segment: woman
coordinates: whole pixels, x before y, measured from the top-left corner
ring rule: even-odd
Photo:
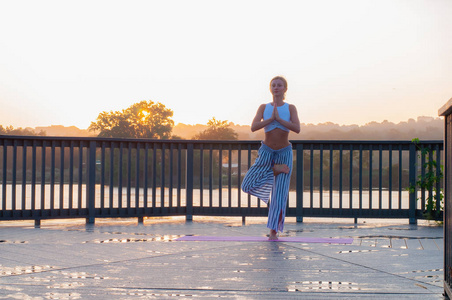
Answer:
[[[270,200],[270,204],[267,227],[270,229],[269,240],[277,240],[277,232],[283,232],[289,188],[290,178],[292,170],[292,146],[288,138],[290,131],[300,133],[300,124],[297,111],[295,106],[284,102],[287,89],[287,82],[285,78],[278,76],[271,80],[270,85],[270,90],[273,96],[273,102],[260,105],[251,125],[252,132],[264,128],[265,134],[265,138],[258,152],[258,156],[255,162],[248,171],[242,183],[242,190],[245,192],[257,197],[266,203]]]

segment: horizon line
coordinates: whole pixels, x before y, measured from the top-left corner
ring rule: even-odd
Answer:
[[[301,125],[313,125],[315,126],[328,124],[342,126],[346,127],[347,126],[356,126],[361,127],[366,126],[373,123],[381,124],[386,123],[391,123],[396,125],[398,124],[411,122],[409,121],[412,120],[416,122],[423,118],[428,119],[437,120],[441,120],[444,118],[441,116],[428,116],[422,115],[424,116],[418,116],[414,118],[409,118],[404,121],[395,122],[387,120],[379,121],[370,121],[364,124],[353,123],[349,124],[343,124],[327,121],[328,122],[310,123],[300,122]],[[23,127],[21,126],[16,127],[11,125],[4,125],[0,124],[4,128],[11,126],[15,129],[26,129],[28,128],[35,129],[43,127],[60,127],[69,128],[74,127],[80,130],[88,130],[88,128],[82,128],[75,125],[70,125],[54,124],[48,125],[26,126]],[[187,123],[177,122],[174,127],[178,125],[195,126],[207,126],[207,124],[199,124],[201,123],[191,124]],[[236,126],[251,126],[251,124],[242,124],[236,123],[232,121],[226,120],[228,124],[232,124]]]

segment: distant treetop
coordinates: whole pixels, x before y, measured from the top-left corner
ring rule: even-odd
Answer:
[[[227,121],[216,120],[214,116],[213,118],[209,120],[207,124],[208,128],[193,137],[193,139],[200,140],[238,140],[238,134],[231,128]]]
[[[98,116],[96,121],[91,123],[88,130],[99,132],[98,137],[126,138],[137,138],[160,139],[167,139],[171,138],[171,133],[175,122],[171,119],[173,115],[173,111],[167,108],[159,102],[155,103],[149,100],[136,103],[127,108],[120,111],[101,112]]]

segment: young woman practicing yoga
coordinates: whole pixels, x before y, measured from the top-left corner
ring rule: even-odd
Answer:
[[[300,124],[297,111],[295,106],[284,102],[288,85],[286,79],[280,76],[272,78],[270,85],[270,91],[273,96],[273,101],[269,103],[260,105],[251,125],[251,130],[254,131],[264,128],[265,134],[265,138],[258,152],[258,156],[255,161],[246,174],[242,183],[242,190],[245,192],[257,197],[266,203],[270,202],[267,227],[270,229],[269,240],[276,240],[278,232],[282,232],[284,227],[284,222],[289,191],[290,178],[292,171],[292,163],[293,157],[292,150],[292,146],[288,139],[289,131],[300,133]]]

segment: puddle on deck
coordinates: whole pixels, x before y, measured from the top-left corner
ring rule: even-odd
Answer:
[[[58,267],[46,265],[42,266],[38,265],[32,266],[22,266],[8,267],[0,265],[0,277],[3,276],[12,276],[17,275],[30,274],[44,272],[55,269],[59,268]]]
[[[106,244],[109,243],[127,243],[148,242],[171,242],[176,239],[181,237],[185,235],[152,235],[155,237],[145,238],[123,238],[117,237],[119,238],[101,239],[97,239],[90,241],[86,241],[82,243],[88,243]]]
[[[25,244],[29,242],[27,241],[20,241],[4,240],[0,240],[0,243],[5,244]]]
[[[350,290],[362,290],[365,285],[352,282],[346,282],[340,281],[342,282],[328,281],[302,281],[298,282],[291,282],[288,287],[288,292],[299,292],[309,290],[333,290],[337,291]]]

